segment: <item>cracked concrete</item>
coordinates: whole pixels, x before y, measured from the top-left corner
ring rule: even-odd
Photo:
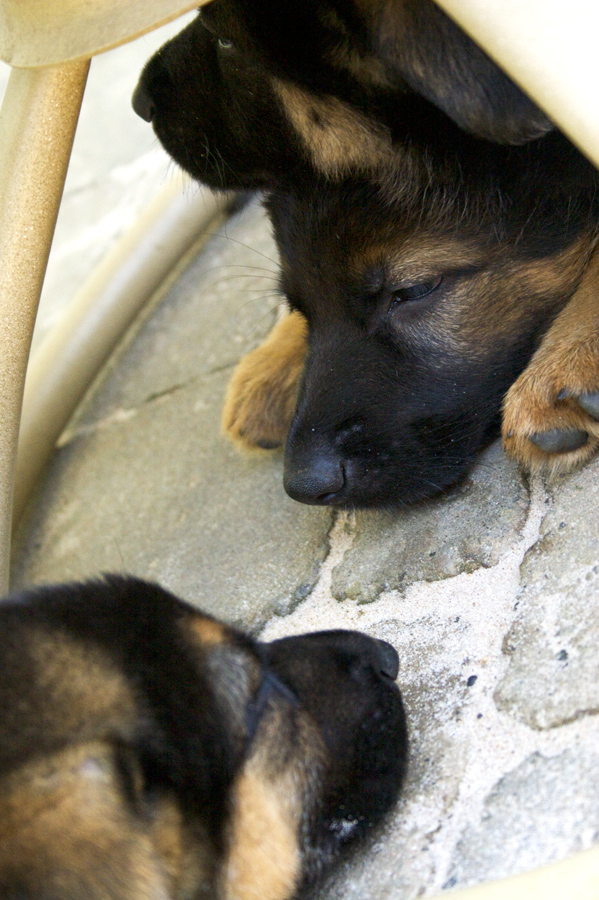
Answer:
[[[530,488],[496,444],[482,454],[469,479],[444,498],[395,513],[346,514],[294,504],[283,492],[281,453],[242,456],[219,435],[219,418],[226,382],[236,359],[260,342],[276,317],[279,299],[273,291],[275,260],[269,229],[257,204],[242,210],[202,247],[190,265],[128,337],[64,435],[47,478],[31,506],[15,543],[14,584],[79,577],[107,570],[127,570],[156,580],[210,611],[267,638],[318,628],[353,627],[393,642],[401,656],[400,682],[408,710],[411,735],[411,767],[403,799],[385,828],[317,893],[322,900],[402,900],[523,870],[566,855],[595,841],[599,827],[595,804],[599,739],[598,616],[595,610],[599,527],[594,511],[599,469],[596,464],[550,488],[537,481]]]
[[[81,577],[94,571],[121,570],[156,579],[220,616],[257,630],[273,612],[286,613],[313,588],[327,549],[332,512],[299,507],[283,494],[279,455],[240,456],[218,432],[223,393],[234,362],[260,342],[274,322],[280,298],[272,295],[274,263],[264,272],[262,249],[271,250],[269,230],[263,221],[254,229],[259,210],[255,204],[225,225],[220,234],[212,238],[142,325],[136,327],[109,365],[96,388],[62,437],[47,484],[31,505],[32,513],[16,539],[13,584]],[[248,231],[254,246],[245,245]],[[19,551],[25,539],[28,551]]]
[[[539,482],[533,486],[528,517],[513,543],[493,566],[432,582],[415,583],[406,591],[385,591],[371,604],[335,600],[330,591],[331,573],[344,565],[344,555],[352,552],[351,521],[339,519],[331,542],[337,556],[323,570],[323,577],[312,597],[283,622],[272,623],[265,631],[267,638],[316,627],[356,627],[395,644],[402,659],[399,680],[408,706],[412,739],[412,763],[404,797],[393,822],[358,859],[341,869],[323,895],[329,900],[347,898],[413,897],[529,869],[589,846],[597,837],[594,791],[599,731],[596,719],[585,715],[571,725],[565,720],[550,732],[540,732],[505,712],[497,701],[497,691],[511,663],[504,652],[505,638],[518,617],[522,560],[539,544],[545,519],[555,508],[553,499]],[[540,679],[532,705],[542,704],[553,685]],[[376,556],[378,542],[374,539],[370,551]],[[442,513],[442,501],[430,505]]]
[[[294,504],[283,492],[281,453],[242,456],[219,435],[219,419],[226,382],[236,360],[259,343],[277,316],[276,259],[268,227],[257,203],[239,212],[205,243],[198,244],[196,255],[129,334],[66,431],[51,466],[22,523],[14,545],[14,586],[123,570],[154,579],[211,612],[267,638],[318,628],[353,627],[393,642],[401,657],[400,679],[412,734],[410,772],[401,803],[385,825],[313,895],[316,900],[405,900],[525,870],[588,847],[599,839],[596,797],[599,784],[599,616],[596,599],[599,574],[598,463],[548,486],[537,480],[530,486],[495,444],[482,454],[469,479],[445,497],[395,513],[348,514]]]
[[[522,478],[515,466],[507,464],[499,446],[495,445],[482,454],[476,467],[465,481],[451,491],[433,508],[428,503],[405,509],[398,515],[384,515],[365,511],[357,514],[354,528],[355,540],[341,567],[333,573],[333,593],[339,599],[355,599],[361,602],[370,602],[384,590],[404,590],[416,581],[433,581],[497,564],[501,554],[510,546],[525,520],[528,503],[527,492]],[[372,541],[377,540],[379,552],[372,556]]]
[[[591,466],[551,490],[551,507],[543,522],[539,540],[526,556],[522,569],[522,589],[518,599],[518,614],[505,639],[504,650],[510,661],[508,670],[497,691],[497,704],[533,728],[547,729],[599,712],[599,619],[596,606],[599,586],[599,522],[596,511],[596,474]]]

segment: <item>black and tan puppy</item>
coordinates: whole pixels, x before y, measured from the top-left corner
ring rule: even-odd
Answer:
[[[13,900],[287,900],[316,879],[343,848],[379,820],[396,800],[405,766],[406,734],[400,694],[394,682],[399,663],[391,646],[354,632],[335,631],[259,643],[186,605],[157,586],[134,579],[110,577],[98,582],[35,589],[0,604],[0,897]]]
[[[389,158],[389,139],[411,139],[414,127],[442,128],[443,113],[464,130],[476,136],[508,144],[521,144],[553,129],[551,123],[473,42],[430,0],[304,0],[300,3],[282,3],[277,0],[214,0],[201,8],[198,18],[159,51],[147,65],[133,100],[138,113],[150,121],[164,146],[193,177],[215,187],[266,187],[295,165],[309,165],[324,176],[368,172]]]
[[[270,193],[267,203],[281,257],[281,285],[294,313],[278,325],[279,352],[286,348],[293,357],[289,365],[279,358],[278,365],[288,372],[307,343],[307,354],[286,445],[285,486],[289,495],[303,502],[348,507],[391,506],[424,498],[455,482],[470,466],[478,449],[498,433],[501,400],[528,362],[550,321],[566,303],[576,302],[585,293],[589,276],[597,284],[597,258],[589,264],[596,242],[594,199],[589,195],[572,210],[569,235],[558,199],[540,207],[535,189],[526,199],[527,183],[534,185],[534,172],[525,172],[515,194],[506,186],[493,199],[477,191],[477,180],[468,181],[462,168],[460,184],[430,185],[427,205],[421,203],[426,187],[417,177],[391,200],[386,191],[363,180],[316,184],[313,195],[300,186]],[[248,411],[238,403],[251,379],[248,360],[234,381],[226,410],[229,428],[246,436],[260,396],[255,382]],[[272,410],[275,380],[269,376],[261,407]],[[258,434],[267,416],[259,415]],[[280,389],[281,407],[288,396]]]
[[[266,187],[283,265],[282,286],[293,308],[303,314],[283,323],[259,352],[242,363],[232,383],[224,414],[225,430],[245,445],[271,446],[283,441],[291,419],[309,331],[310,356],[287,449],[286,484],[291,495],[306,502],[356,506],[400,503],[420,498],[452,483],[468,468],[478,447],[496,431],[503,401],[503,435],[506,448],[530,469],[565,471],[593,456],[599,446],[599,332],[595,324],[599,263],[593,259],[599,224],[599,175],[504,76],[429,0],[317,0],[285,5],[263,0],[213,0],[190,26],[149,61],[136,93],[135,106],[149,120],[171,155],[196,177],[216,186]]]

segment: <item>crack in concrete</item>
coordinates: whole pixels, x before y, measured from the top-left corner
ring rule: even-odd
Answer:
[[[159,391],[154,392],[148,395],[142,400],[137,409],[139,409],[154,402],[177,393],[184,389],[198,380],[202,376],[195,376],[182,383],[175,384]]]
[[[199,383],[203,379],[227,370],[233,368],[237,362],[215,367],[205,372],[197,374],[184,381],[151,393],[144,397],[135,407],[120,407],[94,422],[72,428],[67,427],[57,443],[58,448],[64,447],[76,439],[87,436],[110,427],[121,425],[133,418],[146,407],[165,398],[179,393],[195,383]]]
[[[528,516],[515,543],[494,566],[439,581],[413,583],[402,596],[398,591],[383,592],[376,601],[364,606],[350,600],[338,601],[330,594],[332,570],[340,564],[353,543],[352,514],[339,513],[330,532],[330,549],[313,592],[288,616],[269,621],[260,636],[265,640],[305,631],[332,628],[354,628],[376,634],[379,626],[393,624],[405,671],[407,651],[417,655],[419,648],[414,626],[430,620],[428,640],[434,639],[435,622],[467,619],[468,629],[460,633],[456,643],[436,648],[426,662],[432,671],[459,671],[464,659],[470,660],[468,672],[473,670],[477,676],[457,701],[455,690],[447,696],[445,709],[435,708],[446,741],[450,742],[447,758],[460,747],[464,755],[455,796],[419,796],[418,784],[404,803],[392,834],[386,836],[387,847],[397,841],[397,864],[405,857],[405,837],[419,832],[418,844],[427,843],[426,861],[409,861],[413,874],[422,868],[417,881],[427,885],[425,894],[439,892],[448,881],[456,848],[468,829],[479,826],[488,796],[496,784],[534,752],[550,757],[563,751],[588,728],[588,717],[553,730],[551,734],[536,731],[495,707],[494,692],[510,662],[501,647],[516,614],[521,565],[526,553],[540,540],[540,529],[550,501],[540,480],[533,481]],[[368,873],[364,872],[364,882],[353,873],[351,896],[368,896]],[[412,753],[418,753],[419,735],[412,734]],[[411,672],[400,671],[400,682],[407,686]],[[423,640],[421,653],[431,652]]]
[[[72,428],[68,426],[57,441],[56,445],[57,449],[61,449],[67,446],[76,440],[80,438],[86,437],[104,429],[122,424],[130,420],[136,416],[139,410],[138,408],[118,408],[110,414],[92,423]]]

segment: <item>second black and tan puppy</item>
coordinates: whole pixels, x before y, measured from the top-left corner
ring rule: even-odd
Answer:
[[[201,8],[198,18],[166,45],[147,64],[133,101],[138,114],[151,121],[163,145],[192,176],[215,187],[267,187],[296,165],[308,165],[321,175],[336,176],[368,171],[389,161],[389,140],[415,139],[415,129],[434,132],[450,120],[469,134],[506,144],[522,144],[553,129],[547,118],[431,0],[304,0],[300,3],[282,3],[277,0],[214,0]]]
[[[343,847],[365,833],[395,803],[405,769],[406,733],[401,698],[395,682],[399,659],[391,646],[354,632],[333,631],[259,643],[193,609],[157,586],[130,578],[110,577],[101,581],[39,588],[0,603],[0,897],[8,900],[288,900],[319,877]]]

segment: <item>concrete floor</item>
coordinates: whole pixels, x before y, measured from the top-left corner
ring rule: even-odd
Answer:
[[[405,900],[531,868],[587,847],[599,839],[599,683],[597,585],[599,577],[598,464],[548,487],[539,481],[529,485],[496,445],[485,452],[466,484],[444,499],[397,513],[341,514],[293,503],[282,490],[282,456],[275,452],[242,457],[218,432],[225,385],[236,361],[266,335],[277,313],[275,249],[260,204],[254,203],[235,215],[198,248],[189,263],[126,340],[65,433],[40,490],[33,499],[14,543],[14,586],[123,570],[154,579],[205,609],[267,638],[323,627],[355,627],[393,642],[402,658],[399,679],[406,702],[411,733],[411,768],[403,799],[387,826],[318,892],[319,900]],[[125,171],[102,155],[90,136],[75,153],[74,170],[100,197],[108,222],[121,170],[130,197],[146,190],[143,159],[155,152],[150,130],[142,122],[138,150],[129,155],[129,133],[124,139]],[[65,293],[86,261],[78,239],[85,231],[75,189],[56,253],[77,258],[72,269],[65,264]],[[103,76],[120,99],[107,105],[113,140],[102,142],[113,154],[129,114],[126,99],[136,77],[108,66]],[[88,265],[102,251],[90,239]],[[110,229],[97,226],[106,248]],[[53,275],[60,296],[60,264]],[[166,172],[164,159],[154,171]]]

